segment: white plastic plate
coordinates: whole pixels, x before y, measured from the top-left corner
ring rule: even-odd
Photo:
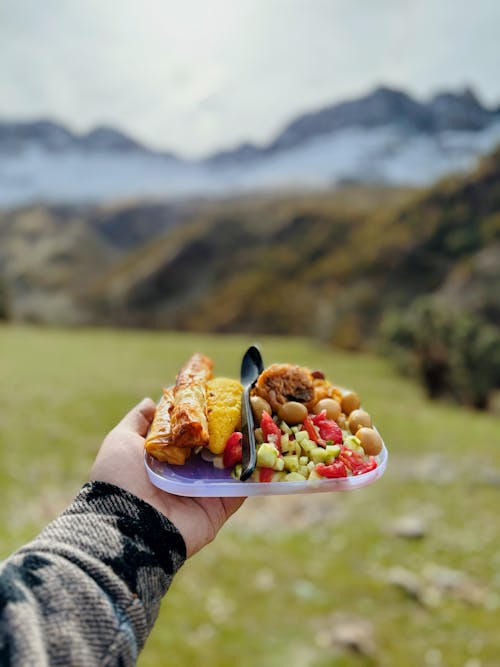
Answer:
[[[372,484],[384,474],[387,465],[388,453],[384,444],[382,451],[376,458],[377,468],[364,474],[342,478],[284,482],[255,482],[250,480],[242,482],[231,477],[231,469],[216,469],[211,462],[204,461],[200,456],[193,453],[183,465],[177,466],[158,461],[146,453],[145,464],[149,478],[154,485],[164,490],[177,495],[195,497],[238,497],[262,495],[282,495],[353,490]]]

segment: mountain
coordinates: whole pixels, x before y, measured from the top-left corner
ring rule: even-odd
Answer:
[[[467,176],[449,179],[418,195],[386,190],[375,199],[376,190],[355,188],[344,193],[300,196],[236,203],[194,217],[115,265],[111,273],[94,282],[86,297],[98,321],[133,326],[161,327],[205,331],[310,335],[355,349],[375,337],[383,315],[391,308],[404,308],[421,294],[434,294],[500,327],[500,150],[484,161],[478,170]]]
[[[345,182],[423,186],[430,184],[445,174],[465,171],[473,167],[479,158],[500,143],[500,110],[485,108],[471,90],[439,93],[427,102],[418,101],[402,91],[381,87],[364,96],[301,115],[291,122],[266,147],[246,143],[232,150],[219,152],[200,160],[188,160],[171,153],[151,150],[113,128],[101,127],[80,135],[59,124],[46,120],[30,122],[0,122],[0,205],[13,206],[34,201],[77,203],[140,197],[167,199],[200,196],[222,196],[278,189],[327,189]]]
[[[474,172],[442,180],[431,188],[421,191],[353,185],[331,191],[200,200],[183,203],[139,202],[109,206],[32,206],[0,213],[0,291],[5,293],[12,320],[65,324],[78,323],[204,331],[310,335],[345,347],[358,348],[375,337],[384,314],[391,309],[405,309],[418,295],[433,294],[500,327],[500,150],[486,158]]]

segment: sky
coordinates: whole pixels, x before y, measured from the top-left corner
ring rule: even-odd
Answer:
[[[484,104],[500,105],[500,1],[495,0],[259,0],[0,0],[0,119],[30,119],[49,116],[82,133],[99,124],[113,125],[152,147],[170,150],[191,157],[200,157],[217,150],[233,147],[244,141],[265,144],[299,114],[366,93],[381,84],[403,88],[423,100],[442,89],[473,87]]]

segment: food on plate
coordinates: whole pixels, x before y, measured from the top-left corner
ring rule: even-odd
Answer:
[[[314,388],[314,379],[311,372],[307,369],[289,364],[272,364],[260,374],[254,389],[254,394],[266,400],[269,404],[274,412],[278,412],[279,408],[288,401],[296,401],[304,404],[307,406],[313,401],[315,393]]]
[[[360,442],[363,449],[367,454],[375,456],[381,452],[383,444],[381,436],[373,428],[363,427],[356,432],[356,437]]]
[[[272,364],[261,372],[249,396],[254,422],[257,463],[249,481],[259,482],[284,481],[314,481],[361,475],[377,468],[379,455],[384,447],[382,439],[372,424],[372,417],[361,405],[360,397],[355,392],[333,385],[321,371],[290,364]],[[146,441],[146,450],[157,459],[173,465],[183,465],[191,454],[218,468],[226,468],[232,477],[240,480],[243,439],[241,431],[241,407],[243,388],[238,380],[222,377],[212,378],[213,361],[198,352],[180,369],[174,388],[165,389]]]
[[[158,460],[174,465],[183,465],[194,449],[207,448],[214,454],[222,454],[228,439],[233,432],[240,428],[242,386],[237,380],[226,378],[212,378],[213,360],[199,353],[192,355],[178,373],[174,387],[163,389],[163,395],[158,405],[145,445],[146,451]]]
[[[216,377],[208,382],[207,391],[207,409],[209,438],[208,449],[215,454],[223,453],[227,441],[232,433],[239,430],[241,426],[241,404],[243,388],[239,381],[222,377]]]
[[[171,412],[172,444],[179,447],[194,447],[207,445],[209,440],[206,400],[207,382],[212,378],[213,360],[199,353],[195,353],[178,373],[174,389],[174,402]]]
[[[173,390],[169,389],[164,389],[162,398],[158,404],[156,411],[145,445],[147,452],[160,461],[165,461],[171,464],[178,465],[184,464],[190,453],[190,449],[185,447],[179,447],[172,444],[172,438],[170,412],[173,406]]]

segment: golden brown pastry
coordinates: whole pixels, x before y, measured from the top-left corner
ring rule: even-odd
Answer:
[[[177,377],[174,389],[174,403],[170,415],[172,439],[172,444],[178,447],[188,447],[207,446],[209,439],[206,401],[207,383],[212,377],[213,360],[199,353],[195,353],[182,368]]]
[[[191,450],[185,447],[178,447],[172,444],[171,422],[170,413],[173,406],[173,391],[170,389],[164,389],[163,395],[159,403],[145,443],[145,447],[146,451],[159,461],[165,461],[171,464],[178,465],[184,464],[189,455]]]

